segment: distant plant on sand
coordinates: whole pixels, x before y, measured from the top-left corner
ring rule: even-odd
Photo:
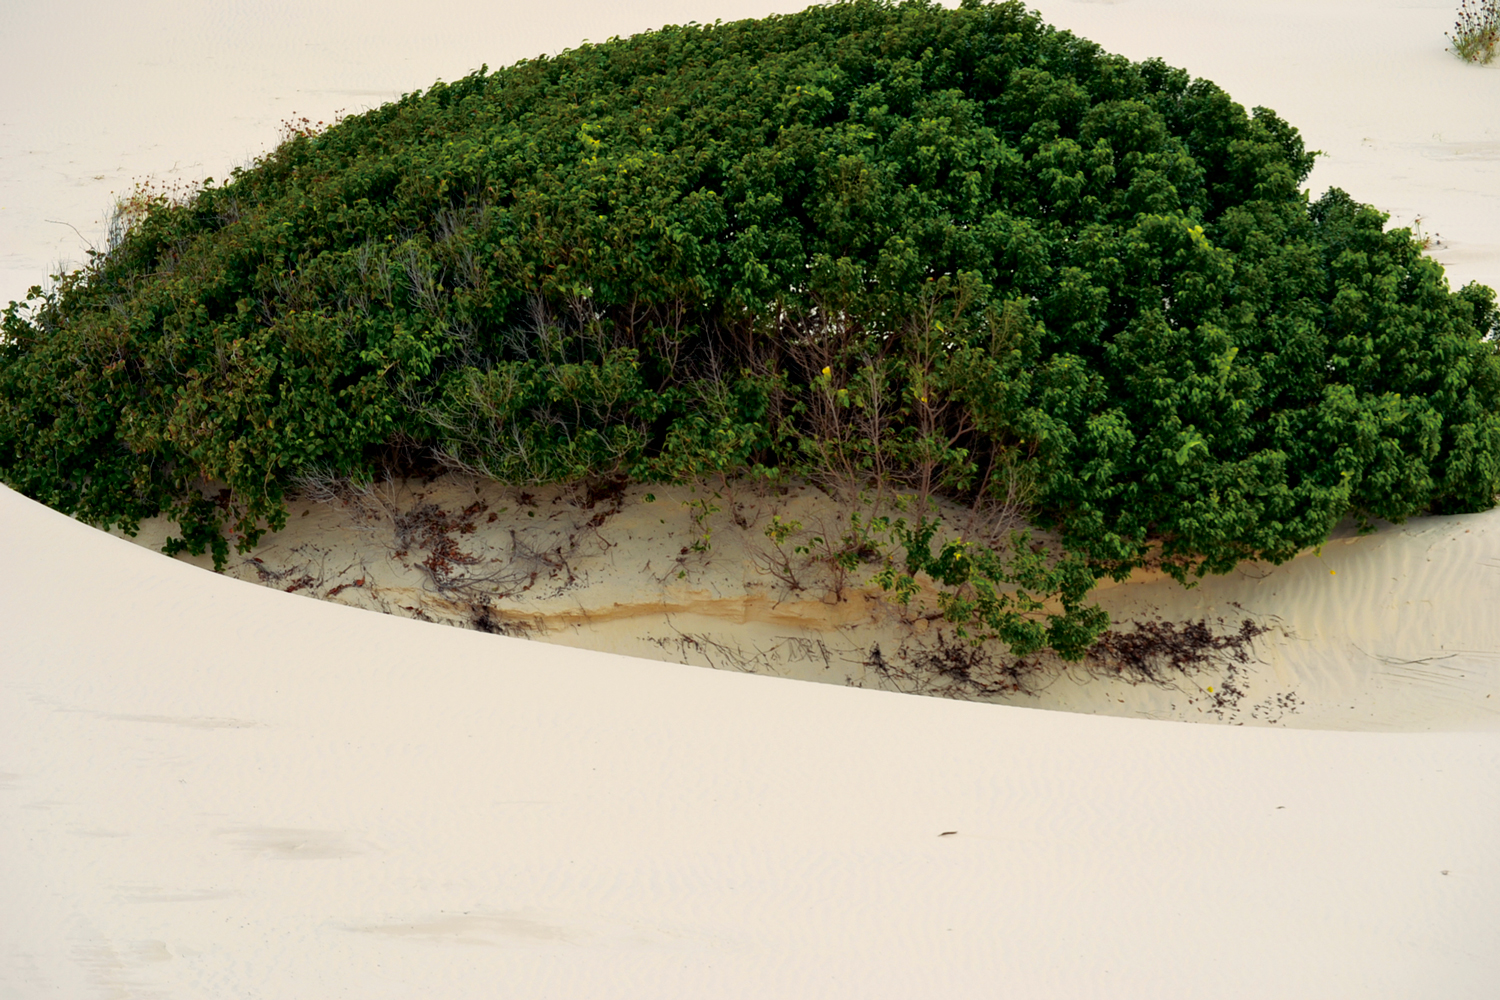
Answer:
[[[1466,62],[1487,65],[1495,59],[1500,41],[1500,0],[1462,0],[1453,32],[1447,36],[1452,44],[1452,51]]]

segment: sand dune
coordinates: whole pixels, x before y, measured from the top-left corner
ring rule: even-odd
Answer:
[[[546,560],[566,536],[527,526],[529,568],[483,625],[548,641],[482,633],[473,596],[437,585],[429,546],[392,547],[394,520],[355,523],[334,505],[316,505],[225,579],[91,529],[0,490],[0,997],[1005,997],[1490,998],[1500,977],[1500,728],[1497,513],[1426,519],[1332,542],[1279,568],[1249,567],[1191,590],[1142,576],[1098,593],[1117,621],[1255,622],[1246,662],[1225,661],[1164,687],[1072,672],[1000,706],[892,693],[943,688],[930,674],[892,669],[935,634],[859,594],[777,593],[722,522],[707,553],[692,553],[680,497],[635,495],[554,566]],[[757,15],[796,4],[470,6],[440,3],[418,29],[409,10],[369,5],[256,3],[222,9],[169,2],[138,9],[82,4],[0,10],[11,53],[0,133],[0,275],[16,297],[60,256],[83,257],[61,218],[97,238],[100,208],[137,173],[192,180],[246,160],[292,111],[318,118],[476,67],[671,20]],[[1424,227],[1452,280],[1500,284],[1500,69],[1464,67],[1441,49],[1452,1],[1037,0],[1045,17],[1136,59],[1159,54],[1292,121],[1324,156],[1312,177]],[[487,558],[515,551],[486,517],[459,550]],[[541,497],[535,512],[554,526],[599,513]],[[834,683],[813,684],[743,673],[747,655],[767,672]],[[450,620],[446,629],[342,603]],[[1109,714],[1244,724],[1185,725]]]

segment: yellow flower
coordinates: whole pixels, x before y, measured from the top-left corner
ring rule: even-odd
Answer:
[[[831,367],[824,367],[822,370],[822,375],[826,377],[831,375]]]

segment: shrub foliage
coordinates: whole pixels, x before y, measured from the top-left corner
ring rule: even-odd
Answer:
[[[1065,550],[1047,557],[999,543],[959,570],[967,541],[904,525],[908,569],[965,589],[950,604],[1027,646],[1045,641],[994,609],[1036,581],[1075,612],[1091,580],[1156,561],[1183,579],[1252,559],[1282,560],[1325,539],[1335,520],[1487,508],[1500,486],[1500,388],[1494,292],[1473,284],[1455,293],[1407,230],[1384,231],[1384,216],[1335,189],[1313,202],[1299,189],[1313,162],[1296,130],[1263,107],[1248,113],[1215,85],[1154,60],[1136,64],[1046,24],[1018,3],[852,0],[752,22],[665,28],[439,84],[316,133],[304,129],[250,167],[184,201],[154,200],[106,254],[5,313],[0,351],[0,477],[34,498],[95,523],[127,527],[166,509],[183,525],[182,547],[223,546],[221,525],[245,548],[283,521],[286,490],[306,470],[367,478],[394,453],[434,452],[508,482],[550,482],[621,473],[646,482],[752,471],[838,477],[850,489],[899,487],[980,504],[1021,482]],[[1082,610],[1045,634],[1076,651],[1104,625]]]

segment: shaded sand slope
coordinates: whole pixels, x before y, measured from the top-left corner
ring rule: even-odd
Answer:
[[[1232,635],[1251,622],[1253,640],[1174,668],[1165,649],[1132,666],[1103,654],[1077,666],[1037,659],[1018,672],[1003,648],[972,649],[934,616],[933,593],[906,608],[893,607],[870,582],[872,564],[839,579],[817,560],[817,539],[842,534],[849,516],[817,491],[698,490],[632,486],[585,493],[550,490],[521,491],[448,478],[292,503],[288,527],[246,556],[231,556],[228,575],[278,589],[387,613],[602,651],[831,683],[1100,714],[1241,724],[1364,730],[1500,729],[1500,617],[1490,611],[1500,587],[1500,511],[1461,517],[1425,518],[1360,537],[1350,526],[1327,545],[1279,567],[1254,563],[1186,589],[1163,575],[1144,573],[1096,592],[1120,633],[1203,624],[1213,635]],[[160,518],[143,525],[136,542],[158,549],[174,527]],[[774,517],[803,527],[779,547],[764,532]]]
[[[1249,617],[1271,628],[1256,644],[1256,664],[1244,671],[1247,684],[1259,684],[1297,705],[1283,716],[1286,724],[1346,729],[1500,729],[1500,618],[1493,609],[1500,592],[1500,510],[1475,515],[1420,518],[1361,537],[1349,525],[1318,551],[1308,551],[1281,567],[1249,563],[1227,577],[1209,578],[1187,592],[1166,579],[1138,579],[1100,591],[1099,598],[1117,622],[1157,616],[1187,620]]]
[[[96,532],[0,489],[0,631],[0,858],[0,997],[591,997],[1491,997],[1500,966],[1493,912],[1500,895],[1500,733],[1310,733],[1155,723],[916,698],[620,658],[364,613],[213,576]],[[1364,541],[1323,557],[1352,562]]]

